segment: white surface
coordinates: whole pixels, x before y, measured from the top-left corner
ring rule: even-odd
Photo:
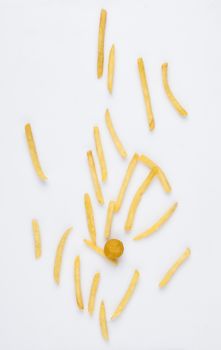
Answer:
[[[77,1],[24,1],[0,0],[0,145],[1,172],[0,193],[0,273],[1,277],[0,300],[0,348],[6,350],[112,349],[183,350],[219,350],[221,346],[221,299],[220,267],[221,263],[220,198],[221,192],[220,139],[220,59],[221,1],[171,1],[167,0]],[[115,198],[127,165],[116,153],[104,124],[104,112],[106,107],[110,108],[113,120],[130,158],[135,151],[146,153],[162,166],[169,178],[173,188],[172,195],[165,195],[157,180],[144,197],[137,213],[133,233],[126,235],[122,229],[130,201],[136,189],[146,174],[145,166],[139,166],[128,190],[122,210],[114,219],[113,234],[125,241],[125,254],[119,267],[112,267],[82,244],[82,238],[88,237],[82,198],[85,191],[90,191],[93,201],[100,244],[103,244],[103,228],[108,200]],[[101,337],[98,321],[98,302],[94,316],[91,320],[86,311],[82,314],[77,310],[73,290],[73,260],[78,253],[81,257],[83,293],[86,307],[92,275],[97,271],[101,272],[101,284],[97,300],[105,299],[108,317],[112,313],[127,286],[134,269],[138,268],[141,274],[140,283],[132,300],[120,318],[109,324],[110,341],[107,345]],[[100,127],[110,176],[104,187],[105,207],[101,209],[96,203],[85,156],[87,150],[94,147],[92,128],[96,123]],[[151,134],[148,130],[144,105],[135,59],[140,56],[144,57],[157,129]],[[48,184],[40,184],[31,164],[24,137],[24,125],[28,121],[32,125],[42,165],[49,178]],[[179,208],[171,221],[158,233],[146,240],[134,243],[130,238],[147,227],[175,201],[179,201]],[[96,56],[99,13],[103,6],[108,12],[105,46],[105,68],[103,80],[96,80]],[[188,119],[181,119],[166,98],[161,81],[161,63],[169,62],[169,78],[172,89],[189,113]],[[52,272],[56,247],[61,234],[71,224],[75,228],[66,245],[59,288],[54,284]],[[158,284],[165,271],[188,245],[193,254],[165,290],[158,290]],[[107,54],[113,42],[116,46],[116,71],[113,97],[109,96],[106,87]],[[35,262],[31,226],[31,218],[39,219],[42,235],[43,257]]]

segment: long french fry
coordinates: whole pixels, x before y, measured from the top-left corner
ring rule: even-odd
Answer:
[[[96,229],[95,225],[93,209],[90,197],[88,193],[87,192],[84,196],[85,212],[86,210],[87,223],[88,229],[90,236],[91,240],[96,244]]]
[[[187,248],[184,252],[172,266],[167,272],[159,284],[160,289],[161,288],[165,287],[172,277],[176,272],[179,267],[186,261],[189,256],[190,256],[191,252],[189,248]]]
[[[108,329],[107,327],[106,312],[104,302],[102,301],[100,305],[100,309],[99,316],[101,332],[104,339],[107,340],[109,339]]]
[[[100,166],[101,172],[101,177],[103,182],[105,182],[107,178],[107,168],[105,159],[104,154],[103,148],[101,140],[99,128],[98,127],[94,127],[94,136],[96,148],[97,153]]]
[[[89,247],[95,252],[99,255],[103,257],[108,261],[109,261],[114,264],[116,265],[117,263],[117,261],[109,259],[105,256],[103,249],[95,244],[91,241],[84,239],[84,243]]]
[[[146,109],[149,127],[150,132],[151,131],[155,128],[155,123],[152,108],[150,95],[148,86],[147,81],[144,63],[142,58],[138,58],[137,62],[138,66],[139,73],[144,100]]]
[[[100,273],[96,273],[93,278],[93,280],[91,286],[89,298],[88,305],[88,311],[91,316],[93,315],[95,304],[96,296],[98,287],[100,280]]]
[[[97,199],[100,204],[102,205],[104,204],[104,200],[100,184],[98,178],[96,169],[93,156],[92,151],[88,151],[87,154],[88,163],[92,180],[96,196]]]
[[[157,231],[165,222],[167,222],[174,212],[176,210],[178,203],[175,203],[167,210],[159,220],[146,231],[134,237],[133,240],[139,240],[145,238],[149,236],[153,233]]]
[[[80,269],[80,258],[78,255],[75,259],[74,264],[74,275],[75,289],[76,301],[79,309],[82,310],[84,309],[83,297],[82,296],[81,284]]]
[[[38,221],[33,219],[32,222],[32,227],[34,239],[35,249],[35,257],[36,259],[40,258],[41,254],[41,243],[40,230]]]
[[[54,265],[54,279],[57,284],[61,283],[60,282],[60,274],[62,259],[64,247],[67,239],[69,235],[72,230],[72,227],[71,227],[67,229],[62,236],[59,242],[56,253]]]
[[[100,13],[99,31],[98,36],[98,48],[97,67],[97,77],[100,78],[103,74],[104,56],[104,43],[106,24],[106,20],[107,14],[106,10],[102,9]]]
[[[169,85],[168,80],[168,63],[164,63],[162,66],[162,78],[164,89],[168,98],[169,99],[171,103],[180,115],[184,117],[187,116],[188,113],[187,112],[181,105],[175,97],[172,92]]]
[[[107,81],[108,90],[110,93],[111,95],[113,87],[113,82],[115,66],[115,47],[116,46],[112,45],[109,55],[108,68],[108,83]]]
[[[41,180],[43,181],[47,180],[47,176],[44,173],[41,167],[37,151],[34,139],[32,132],[31,126],[30,124],[26,124],[25,126],[25,130],[26,138],[32,163],[36,172],[36,173]]]
[[[113,320],[119,316],[122,312],[126,306],[130,299],[134,291],[138,281],[139,277],[139,273],[136,269],[135,271],[129,285],[127,290],[119,304],[112,316],[111,319],[112,320]]]
[[[140,202],[143,195],[150,185],[152,181],[157,173],[157,169],[155,168],[153,168],[150,172],[146,178],[140,186],[135,194],[130,206],[125,224],[125,230],[128,231],[132,229],[133,224],[137,208]]]
[[[110,201],[108,206],[106,218],[105,228],[104,235],[106,239],[109,239],[111,232],[112,221],[114,212],[115,204],[115,202],[114,201]]]
[[[107,127],[113,141],[117,150],[123,159],[127,157],[127,153],[124,148],[114,128],[111,118],[109,110],[107,109],[105,113],[105,119]]]

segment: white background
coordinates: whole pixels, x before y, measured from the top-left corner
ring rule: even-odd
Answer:
[[[220,147],[221,143],[220,86],[221,76],[220,61],[221,2],[213,0],[154,0],[112,0],[107,1],[83,0],[26,1],[0,0],[0,179],[0,349],[13,350],[129,349],[164,350],[219,350],[221,346],[221,288],[220,277],[221,255],[220,205],[221,187]],[[129,204],[137,187],[147,174],[147,168],[139,165],[127,192],[122,209],[114,218],[113,236],[124,240],[125,253],[118,267],[113,267],[84,246],[82,239],[88,237],[82,196],[87,190],[91,195],[95,211],[99,245],[103,244],[103,230],[107,205],[109,199],[115,199],[129,160],[135,151],[147,154],[162,166],[172,184],[173,192],[167,196],[156,179],[140,203],[132,233],[125,234],[123,228]],[[87,167],[86,151],[94,148],[92,128],[95,124],[100,127],[108,168],[108,181],[103,187],[106,205],[102,208],[97,205]],[[108,319],[125,291],[135,268],[139,269],[141,276],[138,287],[130,303],[119,319],[109,323],[110,342],[106,344],[101,337],[98,319],[98,303],[104,298]],[[149,133],[136,62],[138,56],[143,56],[146,67],[156,124],[156,131]],[[42,165],[49,178],[46,184],[40,183],[32,167],[25,140],[24,126],[27,121],[31,123]],[[96,58],[99,12],[103,6],[108,12],[105,42],[105,68],[102,80],[96,79]],[[143,241],[133,242],[131,237],[149,227],[176,199],[180,204],[171,220],[157,233]],[[161,65],[164,61],[169,63],[169,79],[172,90],[189,113],[188,119],[182,119],[170,104],[163,90],[161,78]],[[74,228],[65,248],[59,288],[53,282],[53,264],[56,247],[63,232],[72,224]],[[164,273],[188,245],[192,249],[191,257],[164,290],[158,290],[158,284]],[[109,107],[114,124],[129,155],[128,160],[122,161],[115,150],[104,123],[104,110]],[[73,281],[73,260],[78,253],[81,258],[82,284],[85,307],[84,313],[78,311],[75,303]],[[113,96],[109,95],[106,88],[107,54],[113,42],[116,47],[116,71]],[[86,310],[89,290],[93,273],[101,271],[101,280],[94,317],[90,318]],[[41,227],[43,256],[39,261],[35,261],[31,225],[32,218],[38,218]]]

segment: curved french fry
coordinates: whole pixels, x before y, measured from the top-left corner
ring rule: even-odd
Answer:
[[[107,340],[109,339],[107,324],[106,316],[106,312],[104,302],[102,301],[100,305],[100,309],[99,316],[101,332],[104,339]]]
[[[78,255],[75,259],[74,264],[74,275],[75,289],[76,301],[79,309],[82,310],[84,309],[84,305],[83,300],[81,286],[80,269],[80,258]]]
[[[91,240],[96,244],[96,229],[95,225],[93,209],[90,197],[88,193],[87,192],[84,196],[84,201],[86,214],[88,230],[90,235]]]
[[[34,239],[35,249],[35,255],[36,259],[40,258],[41,254],[41,243],[40,230],[39,226],[38,221],[33,219],[32,222],[32,227]]]
[[[41,167],[37,151],[34,139],[32,132],[31,126],[30,124],[26,124],[25,126],[25,130],[26,138],[32,163],[36,172],[36,173],[41,180],[43,181],[47,180],[47,176],[44,173]]]
[[[110,94],[112,93],[113,85],[114,72],[115,64],[115,47],[116,46],[112,45],[109,55],[108,68],[108,83],[107,81],[108,90],[110,93]]]
[[[103,257],[108,261],[109,261],[114,264],[117,264],[117,261],[109,259],[108,259],[104,253],[103,249],[95,244],[91,241],[84,239],[84,243],[89,247],[95,252],[99,255]]]
[[[187,112],[181,105],[175,97],[172,92],[168,83],[168,64],[166,63],[165,62],[162,66],[162,78],[164,89],[171,103],[180,115],[184,117],[187,116],[188,113]]]
[[[92,151],[88,151],[87,154],[88,163],[92,180],[96,196],[97,199],[100,204],[102,205],[104,204],[104,200],[100,184],[98,178],[96,169],[93,156]]]
[[[105,182],[107,178],[107,168],[105,159],[104,154],[104,153],[101,140],[99,128],[98,127],[94,127],[94,136],[96,148],[97,153],[100,166],[101,172],[102,181]]]
[[[105,119],[107,127],[113,141],[117,150],[123,159],[127,157],[127,153],[124,148],[114,128],[111,118],[109,110],[107,109],[105,113]]]
[[[100,280],[100,273],[96,273],[93,278],[93,280],[91,286],[89,298],[88,305],[88,311],[91,316],[93,315],[95,305],[95,301],[98,287]]]
[[[108,206],[106,218],[105,229],[104,235],[106,239],[109,239],[111,232],[112,221],[114,212],[115,204],[115,202],[114,201],[110,201]]]
[[[100,13],[99,31],[98,36],[98,48],[97,67],[97,77],[100,78],[103,74],[104,56],[104,43],[106,24],[106,20],[107,14],[106,10],[102,9]]]
[[[134,291],[138,281],[139,277],[139,273],[136,269],[135,271],[129,285],[127,290],[119,304],[112,316],[111,319],[112,320],[113,320],[119,316],[122,312],[126,306],[130,299]]]
[[[159,220],[146,231],[134,237],[133,240],[139,240],[145,238],[149,236],[156,231],[166,222],[167,222],[174,212],[176,210],[178,203],[174,203],[176,204],[173,204]]]

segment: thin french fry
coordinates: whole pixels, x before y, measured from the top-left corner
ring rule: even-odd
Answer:
[[[150,132],[151,131],[155,128],[155,123],[152,108],[150,95],[148,86],[147,81],[144,63],[142,58],[138,58],[137,62],[138,66],[139,73],[144,100],[146,109],[149,127]]]
[[[76,301],[79,309],[82,310],[84,309],[83,297],[82,296],[81,284],[80,269],[80,258],[78,255],[75,259],[74,264],[74,275],[75,289]]]
[[[106,218],[105,229],[104,235],[106,239],[109,239],[111,234],[111,230],[113,215],[114,213],[115,203],[114,201],[110,201],[108,206]]]
[[[179,203],[175,203],[167,210],[159,220],[146,231],[134,237],[133,240],[139,240],[145,238],[149,236],[159,229],[164,223],[168,221],[168,220],[172,215],[176,209],[178,204]]]
[[[32,227],[34,239],[35,251],[35,257],[36,259],[40,258],[41,254],[41,243],[40,230],[38,221],[33,219],[32,222]]]
[[[121,186],[120,189],[117,199],[115,203],[115,212],[117,212],[120,210],[125,194],[127,188],[130,180],[137,164],[139,157],[137,153],[135,153],[130,162],[127,169]]]
[[[36,172],[36,173],[41,180],[43,181],[47,180],[47,176],[44,173],[41,167],[37,151],[34,139],[32,132],[31,126],[30,124],[26,124],[25,126],[25,130],[26,138],[32,163]]]
[[[104,302],[102,301],[100,305],[100,309],[99,316],[101,332],[103,337],[106,341],[109,340],[108,328],[107,327],[106,312]]]
[[[99,31],[98,36],[98,48],[97,67],[97,76],[98,78],[102,77],[103,73],[104,57],[104,43],[106,24],[106,20],[107,14],[106,10],[102,9],[100,13]]]
[[[105,119],[108,130],[114,143],[117,150],[123,159],[127,157],[127,153],[124,148],[113,126],[113,125],[110,114],[109,110],[107,109],[105,113]]]
[[[84,196],[84,202],[86,214],[87,220],[88,232],[89,230],[90,237],[94,244],[95,243],[96,245],[96,229],[95,225],[93,209],[90,197],[88,193],[87,192]]]
[[[92,180],[96,196],[97,199],[100,204],[102,205],[104,204],[104,200],[100,184],[98,178],[96,169],[93,156],[92,151],[88,151],[87,154],[88,163]]]
[[[84,239],[84,243],[89,247],[95,252],[99,255],[103,257],[108,261],[109,261],[114,264],[116,265],[117,263],[117,261],[109,259],[105,256],[103,249],[95,244],[91,241]]]
[[[177,270],[187,259],[190,256],[191,252],[189,248],[187,248],[184,252],[172,266],[167,272],[159,284],[160,289],[161,288],[165,287]]]
[[[91,316],[93,315],[95,304],[96,296],[98,287],[100,280],[100,273],[96,273],[93,278],[93,280],[91,286],[89,298],[88,305],[88,311]]]
[[[186,117],[188,113],[187,112],[180,104],[173,94],[170,88],[168,81],[168,63],[164,63],[162,66],[162,78],[164,89],[168,98],[173,106],[181,116]]]
[[[119,316],[122,312],[126,306],[130,299],[134,291],[138,281],[139,277],[139,273],[136,269],[133,275],[127,290],[119,304],[112,316],[111,319],[112,320],[113,320]]]
[[[157,169],[155,168],[153,168],[150,172],[146,178],[140,186],[135,194],[130,206],[128,213],[128,214],[125,225],[125,230],[128,231],[132,229],[133,224],[137,208],[140,202],[143,195],[146,191],[150,185],[157,173]]]
[[[108,83],[107,81],[108,90],[110,93],[111,95],[113,87],[113,82],[115,66],[115,48],[114,44],[113,44],[110,51],[109,55],[108,68]]]
[[[105,159],[104,154],[103,148],[101,140],[99,128],[98,127],[94,127],[94,137],[96,148],[97,153],[100,166],[101,172],[102,181],[105,182],[107,178],[107,168]]]
[[[64,247],[67,239],[69,235],[73,228],[71,227],[67,229],[62,236],[59,242],[56,253],[54,265],[54,279],[57,284],[61,283],[60,282],[60,274],[62,259]]]

